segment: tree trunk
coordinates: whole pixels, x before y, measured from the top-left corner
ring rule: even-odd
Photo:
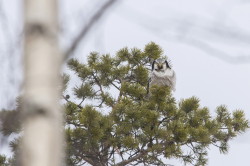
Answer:
[[[21,147],[21,163],[25,166],[57,166],[62,165],[63,148],[62,147],[63,140],[62,125],[62,112],[60,111],[59,100],[59,88],[60,82],[59,75],[61,63],[61,57],[59,53],[58,41],[57,2],[56,0],[24,0],[24,23],[25,29],[24,52],[24,70],[25,74],[24,79],[24,87],[25,91],[24,98],[23,110],[24,125],[23,123],[24,131],[24,135]]]

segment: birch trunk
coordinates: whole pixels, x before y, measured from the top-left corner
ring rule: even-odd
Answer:
[[[25,28],[24,51],[24,70],[25,74],[24,79],[24,89],[25,89],[23,110],[24,124],[24,135],[21,147],[21,161],[23,166],[57,166],[61,165],[63,151],[62,146],[63,141],[62,126],[62,117],[59,104],[59,87],[60,83],[59,74],[61,63],[61,58],[59,54],[58,39],[57,32],[58,34],[57,13],[57,0],[24,0],[24,23]]]

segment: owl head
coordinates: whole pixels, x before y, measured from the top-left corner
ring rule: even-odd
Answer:
[[[152,64],[152,71],[156,70],[157,71],[164,71],[168,68],[171,69],[171,68],[168,61],[166,59],[162,58],[157,58],[159,59],[154,60]]]

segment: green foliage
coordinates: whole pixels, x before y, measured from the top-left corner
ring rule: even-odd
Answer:
[[[152,59],[156,59],[160,57],[163,53],[163,50],[160,48],[161,47],[153,42],[152,42],[150,43],[145,46],[144,53],[146,56],[147,57]]]
[[[78,125],[83,125],[85,129],[81,129],[82,132],[88,129],[87,132],[91,137],[85,139],[86,145],[92,145],[88,150],[96,149],[96,154],[101,155],[105,161],[115,162],[119,156],[123,158],[125,153],[131,154],[131,157],[144,154],[139,158],[130,162],[132,163],[143,162],[149,164],[161,164],[165,162],[160,161],[159,155],[168,158],[176,157],[180,159],[185,163],[192,163],[198,165],[205,165],[207,161],[206,157],[208,147],[212,144],[218,147],[222,153],[226,153],[228,149],[228,141],[244,131],[248,128],[248,122],[244,117],[244,112],[240,111],[236,111],[232,114],[223,106],[218,107],[216,111],[217,116],[213,118],[210,114],[208,108],[200,106],[198,97],[193,97],[181,100],[177,105],[176,101],[171,95],[169,87],[159,87],[155,86],[151,87],[149,99],[147,96],[146,86],[150,67],[149,63],[150,59],[154,59],[160,57],[163,51],[159,46],[152,42],[145,46],[144,51],[134,48],[130,50],[127,48],[120,49],[114,57],[107,55],[100,55],[97,53],[91,53],[86,64],[81,64],[76,60],[70,60],[69,65],[75,64],[72,68],[78,75],[81,79],[77,66],[85,66],[88,74],[84,74],[83,83],[92,86],[92,91],[95,95],[93,103],[101,103],[97,105],[88,106],[89,114],[86,114],[86,107],[79,109],[75,103],[74,109],[82,113],[73,120],[79,120],[74,127],[69,130],[73,133],[76,132],[80,133]],[[105,116],[109,121],[105,123],[105,128],[100,124],[100,120],[104,115],[101,109],[103,105],[111,109]],[[94,121],[91,131],[87,124],[92,124],[92,121],[83,121],[82,117],[89,118]],[[118,98],[113,98],[110,89],[117,89]],[[102,163],[101,159],[96,159],[89,157],[88,159],[98,163]],[[189,146],[190,151],[186,153],[182,149]],[[111,102],[106,102],[105,95],[109,96]],[[94,144],[88,143],[88,139],[94,140]],[[82,155],[91,156],[91,154],[82,152]],[[81,133],[81,138],[83,139],[86,133]],[[80,148],[88,149],[84,145]],[[86,88],[85,93],[89,92]],[[79,97],[78,93],[74,94]],[[91,113],[93,117],[89,117]]]
[[[6,156],[0,155],[0,165],[3,166],[8,166],[7,160]]]
[[[179,105],[180,109],[187,113],[189,113],[189,112],[197,110],[197,109],[199,106],[199,99],[195,97],[191,97],[191,98],[184,100],[181,101]]]
[[[80,102],[72,101],[67,97],[63,98],[66,100],[64,104],[65,112],[65,123],[67,160],[67,164],[71,166],[83,165],[86,162],[92,165],[116,165],[137,164],[142,163],[145,165],[162,165],[166,164],[163,158],[178,158],[186,164],[190,163],[194,165],[206,165],[207,161],[207,149],[211,145],[218,147],[221,153],[227,153],[229,140],[244,132],[249,127],[249,123],[245,118],[244,112],[240,110],[229,112],[225,106],[219,106],[216,110],[216,116],[212,117],[207,107],[200,106],[199,100],[196,96],[184,99],[177,103],[175,98],[171,94],[169,87],[162,87],[154,86],[150,88],[150,94],[147,95],[147,86],[148,76],[150,69],[150,60],[162,56],[163,51],[159,46],[152,42],[145,46],[143,51],[136,48],[131,49],[125,48],[119,50],[113,57],[107,54],[101,55],[95,52],[89,54],[86,65],[75,59],[71,59],[68,63],[68,67],[80,78],[81,82],[73,87],[73,93]],[[63,78],[65,91],[70,76],[64,75]],[[13,143],[13,150],[15,151],[15,143]],[[4,157],[0,160],[5,162]]]
[[[76,96],[80,99],[85,98],[83,99],[88,98],[93,98],[95,94],[94,95],[94,91],[91,85],[87,83],[85,84],[83,84],[79,87],[76,86],[73,90],[75,95]]]
[[[62,90],[63,91],[65,91],[67,88],[70,78],[70,76],[64,73],[62,76],[63,85]]]
[[[20,118],[19,111],[15,110],[1,110],[0,113],[0,130],[3,135],[6,136],[11,135],[9,134],[15,133],[20,131]]]

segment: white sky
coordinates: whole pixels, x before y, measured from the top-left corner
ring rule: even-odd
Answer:
[[[250,106],[250,58],[239,62],[233,57],[242,56],[250,56],[250,50],[249,46],[250,42],[250,2],[242,0],[206,0],[202,1],[196,0],[178,0],[174,1],[168,0],[125,0],[117,4],[95,28],[88,37],[82,44],[75,54],[78,59],[84,61],[89,52],[96,51],[113,54],[118,50],[126,46],[131,47],[135,47],[143,49],[146,44],[153,40],[165,50],[165,54],[172,60],[173,67],[177,75],[177,86],[174,95],[178,99],[194,96],[200,97],[201,105],[209,107],[212,114],[216,107],[222,104],[227,105],[230,110],[241,109],[245,110],[247,118],[250,119],[250,114],[249,110]],[[220,155],[218,149],[210,147],[208,166],[220,166],[222,165],[233,166],[237,165],[244,166],[250,165],[249,150],[250,152],[250,134],[249,131],[230,142],[230,147],[228,155]],[[61,6],[62,20],[67,30],[70,30],[64,42],[66,45],[70,39],[69,36],[75,35],[77,31],[84,24],[88,14],[99,1],[64,0]],[[205,44],[217,49],[209,52],[204,51],[204,45],[200,46],[197,42],[205,43]],[[0,98],[4,103],[2,107],[6,107],[6,101],[4,101],[3,88],[9,88],[6,83],[5,87],[0,88]],[[169,163],[178,166],[184,165],[182,163],[170,160]],[[224,54],[231,56],[231,58],[227,58]]]

